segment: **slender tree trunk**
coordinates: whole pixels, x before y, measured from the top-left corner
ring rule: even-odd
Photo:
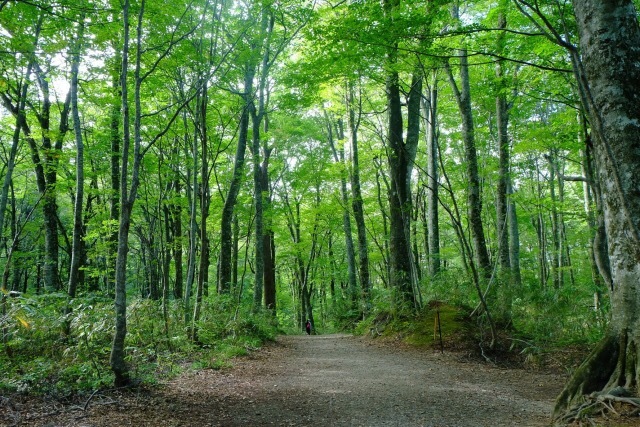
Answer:
[[[556,159],[556,150],[552,149],[549,154],[548,158],[549,164],[549,191],[551,202],[551,222],[552,242],[551,265],[551,274],[554,288],[559,289],[562,283],[562,274],[560,270],[560,259],[561,255],[560,242],[560,231],[559,216],[557,206],[558,204],[556,192],[556,169],[555,165]]]
[[[271,311],[275,317],[277,307],[276,304],[276,279],[274,231],[272,227],[272,223],[269,213],[271,208],[270,182],[268,169],[270,157],[272,149],[265,147],[264,156],[261,171],[261,184],[263,192],[265,196],[264,205],[264,210],[267,214],[265,218],[263,241],[264,261],[264,298],[265,308]]]
[[[498,82],[498,93],[496,97],[496,116],[497,138],[499,157],[499,167],[496,200],[497,231],[498,241],[498,263],[500,271],[499,291],[501,294],[500,303],[502,314],[507,321],[511,318],[512,298],[513,294],[512,287],[508,218],[508,190],[510,178],[510,154],[508,130],[509,112],[509,107],[505,93],[506,85],[504,81],[504,62],[499,60],[496,64],[496,78]],[[501,9],[498,18],[498,28],[505,29],[507,25],[506,18],[506,10]],[[498,53],[502,54],[504,47],[504,32],[499,32],[497,43]],[[501,3],[502,8],[506,8],[506,2]]]
[[[370,311],[371,305],[371,284],[369,264],[369,254],[367,234],[364,215],[364,206],[361,189],[358,135],[360,120],[361,107],[359,104],[357,112],[355,106],[356,100],[353,85],[349,83],[349,100],[348,104],[349,110],[349,126],[351,137],[351,153],[352,161],[351,186],[353,194],[352,207],[357,230],[359,275],[360,285],[365,315]]]
[[[121,144],[120,123],[122,119],[121,115],[122,103],[121,82],[122,78],[122,58],[119,50],[116,46],[116,63],[112,78],[112,93],[115,97],[111,107],[110,137],[111,149],[110,163],[111,167],[111,180],[110,209],[109,218],[114,224],[118,224],[120,213],[120,182]],[[116,226],[109,239],[109,252],[107,258],[107,264],[110,271],[115,271],[115,267],[118,241],[118,231]],[[115,286],[115,274],[108,274],[108,291],[111,293]]]
[[[520,243],[518,221],[515,203],[511,197],[513,190],[511,180],[508,180],[508,207],[507,214],[509,234],[509,256],[512,282],[511,282],[514,288],[520,288],[522,284],[520,264]]]
[[[177,300],[183,297],[183,246],[182,223],[182,207],[178,204],[171,207],[172,229],[172,242],[175,271],[174,296]],[[174,190],[177,195],[181,195],[182,187],[179,176],[176,172],[174,179]]]
[[[433,279],[440,271],[440,246],[439,215],[438,216],[439,193],[438,148],[438,144],[437,99],[438,93],[436,85],[436,80],[430,91],[429,100],[426,104],[427,110],[428,125],[427,130],[427,187],[426,200],[428,240],[427,239],[429,259],[429,274]]]
[[[194,136],[191,141],[191,149],[192,169],[187,174],[190,179],[190,185],[187,190],[188,194],[189,208],[189,248],[187,266],[187,273],[184,296],[184,316],[185,326],[190,324],[192,313],[191,301],[192,299],[193,289],[196,278],[197,248],[198,227],[197,220],[198,195],[199,193],[198,170],[199,154],[198,139],[199,141],[197,130],[193,131]],[[185,132],[187,128],[186,119],[185,120]],[[184,139],[189,139],[186,135]]]
[[[84,16],[82,16],[72,56],[71,73],[71,83],[70,88],[73,125],[76,147],[76,188],[74,208],[73,243],[68,288],[68,293],[71,298],[75,298],[76,292],[80,279],[79,275],[81,264],[83,257],[83,245],[82,240],[84,236],[83,217],[84,191],[84,146],[78,104],[78,72],[80,60],[80,51],[83,44],[84,30]]]
[[[462,123],[462,131],[465,155],[467,190],[468,220],[477,264],[479,271],[479,277],[485,280],[489,280],[491,273],[490,260],[486,244],[482,216],[481,186],[479,177],[474,125],[470,89],[469,70],[467,53],[466,49],[460,49],[459,53],[460,63],[460,88],[456,83],[450,68],[446,67],[452,89],[457,100]]]
[[[252,116],[253,132],[253,141],[252,145],[253,163],[254,193],[254,200],[255,218],[254,229],[255,235],[254,290],[253,311],[258,312],[262,308],[264,285],[264,214],[263,210],[264,204],[264,198],[262,186],[262,174],[260,156],[261,147],[260,140],[260,129],[262,116],[256,113],[252,102],[250,111]]]
[[[198,341],[198,332],[196,326],[200,319],[203,296],[206,286],[208,286],[209,252],[209,241],[207,233],[207,219],[209,214],[210,198],[208,151],[207,114],[207,86],[206,82],[201,90],[201,94],[196,103],[198,113],[196,117],[196,129],[200,136],[201,152],[201,169],[200,174],[201,178],[200,199],[200,241],[201,249],[198,278],[192,325],[192,340]]]
[[[378,245],[379,247],[382,258],[382,279],[386,286],[391,286],[391,264],[390,259],[391,257],[389,239],[390,241],[389,223],[388,219],[389,215],[383,200],[381,180],[385,183],[385,187],[388,195],[390,192],[390,187],[382,170],[382,166],[374,159],[376,166],[376,185],[378,206],[380,210],[382,218],[383,233],[384,239],[382,245]]]
[[[349,210],[349,196],[347,186],[346,174],[344,170],[340,178],[340,186],[342,203],[343,209],[342,214],[343,230],[345,238],[345,244],[347,269],[348,292],[351,309],[355,309],[357,301],[357,285],[355,253],[352,230],[351,217]],[[333,125],[326,110],[325,112],[325,120],[326,124],[328,141],[332,151],[335,162],[345,166],[345,160],[344,151],[343,147],[337,148],[333,136]],[[338,140],[344,140],[343,124],[341,120],[336,123],[337,136]]]
[[[18,99],[14,109],[11,105],[10,100],[3,95],[2,97],[3,105],[13,112],[16,122],[12,139],[12,143],[7,162],[6,170],[0,195],[0,230],[4,230],[5,214],[9,196],[9,190],[11,186],[13,173],[15,166],[15,162],[20,141],[20,135],[21,129],[26,125],[25,108],[29,84],[29,78],[28,77],[31,73],[32,63],[29,63],[25,74],[27,77],[17,89]],[[38,33],[34,37],[38,39]]]

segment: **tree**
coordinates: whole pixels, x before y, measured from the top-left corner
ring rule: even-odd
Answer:
[[[472,108],[468,56],[467,48],[458,49],[460,80],[459,85],[455,80],[453,72],[447,62],[445,66],[451,87],[458,105],[462,127],[462,136],[464,147],[464,153],[466,169],[468,221],[473,243],[474,252],[481,278],[488,280],[491,275],[491,264],[485,238],[485,234],[482,219],[482,209],[481,186],[478,169],[478,163],[475,136],[475,128]],[[460,19],[457,4],[452,9],[452,16],[456,21]]]
[[[636,7],[631,0],[608,1],[574,0],[573,4],[579,32],[579,43],[582,63],[577,68],[583,106],[588,113],[593,137],[596,171],[602,190],[603,210],[612,278],[611,303],[612,307],[611,318],[605,337],[574,373],[556,402],[555,415],[559,416],[580,397],[595,391],[608,392],[612,387],[621,386],[633,391],[640,382],[640,359],[638,355],[640,340],[640,305],[637,296],[640,292],[640,205],[640,151],[637,146],[640,139],[640,111],[637,107],[640,82],[640,52],[637,48],[640,44],[640,29]]]
[[[388,105],[387,152],[390,173],[391,189],[389,194],[390,214],[390,227],[391,279],[392,285],[398,292],[400,304],[410,303],[415,307],[419,306],[418,296],[414,289],[417,278],[413,267],[410,239],[411,190],[410,179],[418,141],[420,104],[422,93],[422,77],[417,70],[412,76],[407,103],[407,134],[405,139],[404,132],[399,65],[399,39],[392,39],[387,51],[386,92]],[[383,6],[391,29],[396,29],[394,22],[400,2],[399,0],[385,0]]]
[[[84,28],[84,14],[80,18],[79,28],[77,36],[73,46],[71,72],[71,85],[70,90],[73,127],[76,145],[76,190],[74,208],[73,243],[68,288],[68,293],[71,298],[75,298],[76,291],[78,286],[81,261],[84,257],[82,240],[84,237],[83,216],[84,190],[84,147],[78,103],[78,76],[80,60],[80,52],[83,46]]]
[[[144,155],[156,142],[166,134],[185,106],[195,97],[199,90],[195,90],[176,106],[166,120],[149,138],[146,146],[143,146],[143,117],[152,117],[156,114],[144,114],[142,102],[142,92],[144,83],[157,70],[159,65],[177,45],[195,30],[194,26],[183,28],[181,20],[186,17],[182,14],[173,29],[172,37],[162,45],[162,51],[156,56],[151,58],[147,68],[143,68],[143,53],[147,53],[143,43],[148,41],[144,36],[145,0],[139,4],[136,22],[135,57],[133,68],[133,138],[131,134],[131,120],[129,92],[129,56],[131,52],[129,20],[130,16],[130,0],[125,0],[122,13],[124,30],[122,56],[122,68],[121,81],[123,132],[122,157],[120,184],[120,215],[118,229],[118,245],[115,276],[115,328],[110,359],[111,368],[115,376],[115,386],[128,385],[130,381],[128,368],[125,361],[125,340],[127,332],[126,323],[127,300],[126,296],[127,264],[129,249],[129,232],[131,227],[133,207],[137,198],[140,181],[140,173]],[[130,154],[133,162],[129,170]]]
[[[356,90],[353,83],[349,81],[346,95],[347,101],[349,129],[350,129],[352,169],[351,172],[351,185],[353,193],[352,207],[357,230],[359,267],[359,277],[363,303],[363,314],[369,313],[371,302],[371,283],[369,263],[369,252],[366,225],[365,227],[364,206],[363,197],[361,187],[359,145],[358,134],[361,121],[362,107],[361,97],[356,97]],[[357,89],[361,90],[361,78]]]

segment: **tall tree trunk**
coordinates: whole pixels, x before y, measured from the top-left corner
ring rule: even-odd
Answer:
[[[253,129],[252,142],[253,166],[254,190],[254,202],[255,216],[254,231],[255,235],[254,290],[253,311],[257,312],[262,308],[264,284],[264,220],[263,203],[264,199],[262,185],[260,153],[261,149],[260,138],[260,129],[262,118],[260,114],[256,112],[252,101],[250,110],[252,118]]]
[[[184,317],[185,325],[189,325],[192,315],[191,308],[191,302],[194,284],[196,279],[197,249],[198,233],[197,214],[199,187],[198,173],[199,153],[198,141],[200,137],[195,129],[191,141],[191,151],[192,169],[188,171],[187,176],[190,182],[187,189],[189,205],[189,228],[188,232],[189,240],[189,250],[187,258],[187,273],[184,296]],[[187,125],[187,121],[185,116],[184,120],[186,133]],[[185,134],[185,140],[190,139]]]
[[[415,308],[418,304],[417,295],[415,291],[415,276],[410,243],[410,225],[411,203],[409,180],[412,166],[412,157],[415,153],[415,148],[411,144],[417,141],[416,130],[419,130],[419,121],[415,122],[411,113],[415,108],[415,102],[420,103],[419,99],[410,99],[408,103],[409,121],[407,129],[407,142],[403,135],[404,131],[400,79],[397,69],[399,49],[397,40],[392,40],[387,50],[386,61],[388,69],[386,73],[386,89],[388,112],[388,124],[386,141],[387,145],[387,155],[391,180],[391,187],[389,196],[390,218],[390,248],[391,286],[397,291],[400,305],[410,304]],[[385,12],[391,20],[399,4],[399,0],[384,0]],[[411,91],[421,81],[420,77],[419,82],[413,81]]]
[[[253,82],[255,75],[255,65],[248,62],[245,66],[243,105],[239,124],[238,141],[233,170],[233,174],[227,196],[224,202],[222,213],[220,235],[220,249],[218,283],[218,292],[227,294],[230,290],[232,275],[232,248],[233,244],[232,223],[234,215],[234,211],[243,177],[244,173],[245,155],[248,139],[248,132],[250,117],[250,107],[253,102]]]
[[[265,147],[263,160],[261,170],[261,185],[264,196],[264,210],[267,214],[265,218],[263,240],[264,262],[264,298],[265,308],[271,311],[275,317],[277,307],[276,304],[276,279],[274,230],[273,230],[269,212],[271,208],[270,182],[268,169],[269,165],[270,156],[272,152],[271,148]]]
[[[551,202],[551,220],[552,242],[551,265],[551,274],[554,288],[559,289],[562,284],[562,274],[560,267],[561,252],[559,215],[557,207],[558,203],[556,192],[556,169],[555,165],[557,154],[556,155],[557,149],[552,149],[548,155],[549,169],[549,191]]]
[[[427,191],[426,195],[427,225],[428,235],[427,240],[429,259],[429,274],[433,279],[440,271],[440,240],[438,205],[439,201],[438,196],[439,192],[438,147],[437,97],[438,93],[436,85],[438,81],[434,81],[426,106],[428,123],[427,132]]]
[[[173,221],[172,234],[174,243],[173,248],[173,253],[175,269],[174,298],[178,299],[183,298],[184,272],[183,265],[183,248],[182,215],[182,207],[179,203],[172,207],[171,212]],[[174,190],[176,194],[180,196],[182,191],[182,186],[179,174],[175,172],[174,179]],[[178,150],[176,149],[176,155]]]
[[[461,117],[466,169],[467,191],[468,219],[476,261],[479,271],[479,276],[485,280],[489,280],[491,273],[491,265],[486,243],[482,218],[482,209],[481,188],[478,170],[477,152],[475,141],[475,134],[470,89],[468,58],[466,49],[460,49],[459,53],[460,63],[460,87],[456,82],[449,66],[446,67],[452,89],[455,95]]]
[[[209,240],[207,234],[207,219],[209,214],[210,198],[208,151],[207,114],[207,85],[205,81],[201,90],[201,95],[196,98],[196,106],[197,110],[196,121],[196,131],[199,135],[199,139],[201,146],[201,165],[200,169],[201,185],[199,193],[200,197],[200,242],[201,248],[198,277],[195,302],[191,328],[193,341],[198,341],[198,332],[196,326],[200,319],[201,309],[204,291],[206,286],[208,286],[209,252]]]
[[[351,309],[355,309],[357,300],[357,283],[355,255],[352,232],[351,217],[349,210],[349,196],[347,186],[346,173],[343,168],[340,180],[340,189],[343,208],[342,213],[343,230],[345,238],[345,244],[347,268],[347,287]],[[343,147],[337,148],[333,136],[333,124],[327,112],[325,110],[325,120],[326,124],[328,141],[332,151],[335,162],[340,164],[345,167],[345,160],[344,151]],[[339,141],[344,140],[343,124],[340,119],[336,124],[337,137]]]
[[[597,176],[602,190],[602,204],[612,278],[611,305],[611,319],[605,337],[572,376],[556,402],[555,415],[559,416],[581,396],[596,391],[607,391],[616,386],[623,386],[636,392],[640,379],[640,261],[640,152],[637,145],[640,140],[640,110],[638,106],[638,88],[640,84],[640,49],[640,28],[636,9],[632,0],[621,0],[604,2],[592,0],[573,0],[579,32],[583,66],[576,67],[578,80],[585,109],[588,113],[593,135],[594,156]]]
[[[127,184],[130,144],[131,140],[130,131],[130,115],[128,95],[128,85],[127,81],[129,56],[129,0],[124,0],[122,16],[124,32],[123,45],[121,82],[123,133],[121,177],[119,189],[121,214],[119,219],[118,240],[115,275],[115,328],[110,357],[110,365],[115,377],[115,385],[119,387],[128,385],[130,381],[128,368],[125,361],[124,343],[127,331],[126,326],[126,266],[128,250],[128,235],[130,227],[130,221],[131,209],[128,202]]]
[[[255,270],[253,312],[257,312],[261,309],[263,301],[265,266],[264,223],[264,201],[268,188],[262,188],[262,178],[263,172],[261,166],[261,142],[260,138],[263,121],[265,121],[265,133],[268,132],[266,117],[267,99],[267,81],[272,60],[271,41],[275,23],[273,12],[264,3],[261,8],[261,25],[260,38],[262,42],[261,51],[255,52],[261,55],[260,74],[257,92],[258,104],[256,109],[252,101],[250,111],[253,125],[252,144],[255,203],[255,223],[254,227],[255,235]],[[269,149],[266,145],[265,151]]]
[[[499,290],[501,294],[500,303],[502,314],[507,321],[511,317],[512,299],[512,286],[508,218],[508,191],[510,176],[509,170],[510,166],[510,152],[508,132],[509,108],[505,92],[506,86],[504,79],[504,63],[500,59],[496,64],[495,72],[498,83],[498,93],[496,97],[496,116],[497,138],[499,157],[499,168],[496,195],[496,221],[498,241],[498,261],[500,272]],[[505,8],[508,3],[502,2],[498,18],[498,28],[504,30],[507,25]],[[504,48],[504,34],[501,30],[498,34],[497,47],[498,53],[502,55]]]
[[[520,264],[520,241],[516,205],[511,196],[513,193],[513,189],[511,180],[508,180],[508,206],[507,215],[509,235],[509,257],[512,281],[511,283],[514,288],[519,288],[522,284]]]
[[[368,313],[371,307],[371,290],[367,233],[364,216],[364,205],[362,195],[360,179],[360,167],[358,137],[361,110],[360,101],[356,112],[356,102],[355,91],[353,85],[349,84],[348,104],[349,110],[349,125],[351,140],[351,156],[352,160],[351,181],[351,186],[353,194],[352,207],[357,230],[358,248],[358,261],[360,285],[365,315]]]
[[[122,119],[121,115],[122,103],[121,83],[122,77],[122,55],[119,48],[116,46],[115,65],[112,77],[112,89],[113,101],[111,106],[110,125],[110,142],[111,144],[110,169],[111,178],[110,207],[109,217],[113,224],[118,224],[120,213],[120,182],[121,144],[120,123]],[[107,264],[110,271],[115,271],[115,267],[118,241],[118,230],[114,226],[114,230],[109,237],[109,252],[107,258]],[[112,292],[115,286],[115,274],[107,274],[108,292]]]
[[[71,83],[70,88],[73,125],[76,147],[76,188],[74,208],[73,242],[68,287],[68,293],[71,298],[75,298],[77,288],[80,277],[79,275],[81,264],[83,257],[83,245],[82,240],[84,236],[83,217],[84,191],[84,146],[78,104],[78,72],[80,60],[80,51],[83,44],[84,30],[84,16],[82,16],[72,56],[71,71]]]
[[[391,256],[390,251],[390,244],[389,219],[388,221],[389,214],[383,200],[383,192],[381,182],[383,180],[387,194],[390,194],[390,186],[382,169],[382,166],[377,159],[373,159],[376,166],[376,190],[378,205],[381,213],[384,239],[382,245],[378,244],[378,245],[382,259],[381,278],[386,287],[391,286],[391,264],[390,260]]]

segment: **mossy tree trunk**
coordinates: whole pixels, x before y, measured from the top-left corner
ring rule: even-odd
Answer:
[[[612,278],[611,299],[612,312],[610,325],[605,337],[581,366],[575,372],[556,402],[555,415],[560,416],[583,395],[596,391],[607,391],[616,386],[623,386],[632,391],[637,391],[640,378],[640,278],[640,242],[638,230],[640,226],[640,109],[638,109],[640,80],[640,31],[636,10],[631,0],[604,1],[598,0],[573,0],[579,30],[582,61],[576,68],[584,106],[589,118],[593,136],[593,144],[596,172],[602,192],[602,206]]]

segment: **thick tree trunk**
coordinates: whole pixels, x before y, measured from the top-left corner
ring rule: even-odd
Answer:
[[[224,202],[222,213],[220,235],[220,249],[218,283],[218,291],[221,293],[229,293],[232,276],[232,248],[233,244],[232,225],[234,211],[243,177],[244,173],[245,155],[247,145],[250,116],[249,106],[252,101],[253,85],[253,81],[255,74],[255,67],[248,63],[245,72],[244,90],[247,95],[243,96],[244,104],[240,118],[238,138],[232,178],[227,196]]]
[[[120,185],[119,189],[121,214],[119,219],[118,240],[115,274],[115,328],[110,357],[110,365],[115,377],[114,382],[116,387],[125,386],[130,382],[128,366],[125,361],[125,349],[124,343],[127,331],[126,310],[126,268],[128,249],[128,236],[130,225],[131,208],[127,199],[127,187],[128,163],[130,144],[130,115],[127,84],[129,49],[129,0],[125,0],[123,7],[123,25],[124,31],[121,82],[121,92],[123,128],[122,163]]]
[[[386,79],[386,91],[388,111],[388,124],[386,141],[390,178],[389,206],[390,216],[390,279],[391,285],[397,293],[400,305],[410,304],[415,307],[416,303],[414,292],[409,228],[411,207],[410,190],[408,183],[410,166],[411,149],[405,145],[400,80],[397,68],[399,51],[397,40],[392,40],[388,49],[386,61],[388,68]],[[393,20],[394,11],[399,5],[399,0],[385,0],[383,6],[388,17]],[[407,129],[407,138],[414,129]]]
[[[597,391],[607,391],[614,386],[622,386],[636,392],[640,379],[640,241],[639,233],[640,223],[640,115],[638,89],[640,85],[640,31],[636,10],[631,0],[602,1],[596,0],[573,0],[580,38],[580,46],[584,68],[578,68],[578,76],[585,108],[588,112],[593,135],[595,167],[602,193],[604,221],[612,276],[611,307],[611,321],[605,338],[575,373],[556,402],[555,415],[559,416],[582,395]]]

